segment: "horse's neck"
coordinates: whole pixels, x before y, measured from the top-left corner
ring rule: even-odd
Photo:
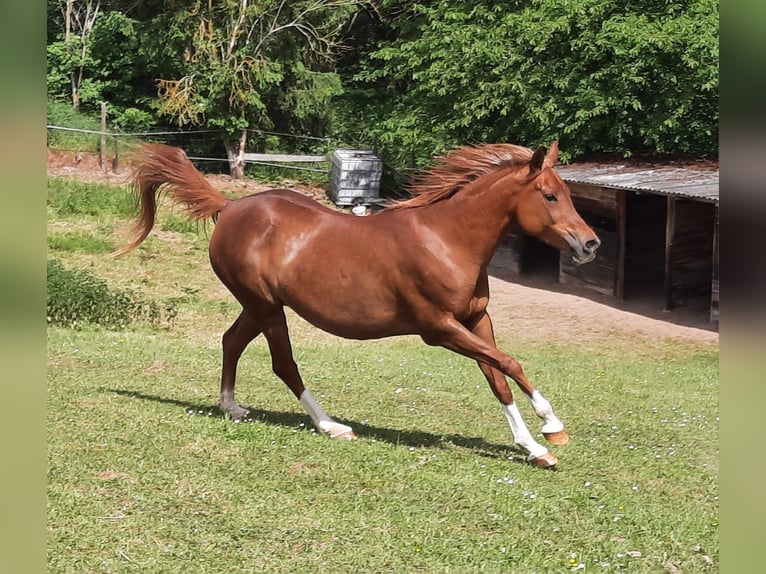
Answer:
[[[477,264],[483,267],[489,262],[503,236],[506,229],[515,219],[515,214],[509,211],[510,204],[507,186],[491,188],[500,179],[487,183],[478,180],[450,198],[434,204],[424,210],[423,215],[430,229],[454,238],[456,247],[470,254]]]

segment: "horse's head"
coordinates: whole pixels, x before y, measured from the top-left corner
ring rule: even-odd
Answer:
[[[517,221],[525,233],[534,236],[564,252],[571,252],[575,262],[579,264],[592,261],[601,242],[594,232],[583,220],[572,205],[570,189],[553,168],[558,158],[558,142],[554,141],[548,153],[543,147],[536,149],[527,167],[523,167],[520,173],[523,183],[523,191],[515,196],[519,198],[516,208]]]

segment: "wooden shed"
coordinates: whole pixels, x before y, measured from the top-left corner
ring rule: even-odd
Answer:
[[[570,188],[574,205],[583,218],[592,226],[603,242],[595,261],[579,267],[568,257],[517,230],[510,230],[499,250],[493,263],[517,273],[549,272],[561,283],[575,285],[624,300],[639,298],[655,300],[665,310],[688,305],[704,305],[709,312],[711,322],[718,322],[718,257],[719,172],[717,166],[644,166],[621,164],[571,164],[557,169]]]

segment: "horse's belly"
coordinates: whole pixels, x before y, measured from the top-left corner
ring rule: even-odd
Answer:
[[[405,316],[397,312],[395,301],[387,297],[373,296],[366,298],[363,293],[352,293],[345,295],[343,293],[310,295],[305,293],[301,297],[282,296],[282,302],[317,328],[343,338],[358,339],[373,339],[412,333],[411,321]]]

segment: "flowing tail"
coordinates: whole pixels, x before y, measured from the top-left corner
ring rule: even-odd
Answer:
[[[196,221],[214,218],[231,201],[209,183],[202,173],[197,170],[182,149],[161,144],[144,144],[138,148],[133,160],[134,168],[132,187],[137,196],[139,218],[132,231],[137,237],[112,254],[116,256],[131,251],[145,240],[154,226],[157,207],[157,195],[162,192],[168,192],[173,204],[179,204],[183,206],[191,220]]]

